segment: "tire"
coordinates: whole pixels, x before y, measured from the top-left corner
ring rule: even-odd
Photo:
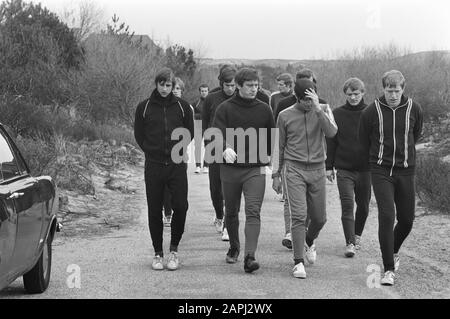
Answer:
[[[52,238],[50,233],[40,256],[37,262],[33,268],[25,274],[23,276],[24,286],[26,291],[31,294],[42,293],[46,290],[49,285],[50,281],[51,268],[52,256]]]

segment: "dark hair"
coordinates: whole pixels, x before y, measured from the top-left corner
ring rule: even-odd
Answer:
[[[316,86],[314,82],[309,80],[309,79],[304,78],[296,81],[294,88],[294,91],[297,98],[297,100],[305,100],[306,96],[306,95],[305,91],[308,89],[312,90],[317,93],[317,89]]]
[[[199,92],[201,88],[208,88],[209,91],[209,86],[206,84],[204,83],[200,85],[199,88]]]
[[[224,82],[228,83],[232,81],[235,77],[237,71],[235,70],[237,69],[230,65],[224,65],[220,68],[220,72],[218,78],[220,82],[220,87],[222,87]]]
[[[390,70],[384,74],[382,78],[382,82],[383,88],[390,87],[394,87],[398,85],[400,85],[403,89],[405,85],[405,79],[403,75],[400,71],[396,70]]]
[[[155,78],[155,85],[167,82],[172,82],[172,85],[175,86],[175,77],[173,71],[169,68],[162,68],[157,74]]]
[[[235,78],[236,83],[240,86],[243,86],[244,82],[247,81],[259,81],[259,75],[257,70],[253,68],[249,68],[245,67],[239,70],[236,75]]]
[[[353,78],[349,78],[349,79],[345,81],[343,88],[343,92],[346,93],[347,89],[349,89],[349,88],[353,91],[360,90],[361,92],[365,92],[365,87],[364,83],[358,78],[354,77]]]
[[[317,83],[315,75],[312,70],[308,69],[309,68],[304,68],[297,72],[296,77],[296,81],[300,79],[306,78],[307,79],[312,78],[312,81],[315,83]]]
[[[292,75],[288,73],[284,73],[280,75],[276,78],[276,81],[283,81],[286,86],[288,86],[292,87],[293,81],[294,83]]]

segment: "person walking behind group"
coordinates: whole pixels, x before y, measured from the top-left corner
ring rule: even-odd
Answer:
[[[385,73],[382,78],[383,96],[379,97],[364,110],[361,116],[359,131],[359,141],[369,162],[373,189],[378,209],[378,220],[379,226],[378,233],[384,269],[384,275],[381,281],[381,285],[393,285],[395,276],[400,264],[399,250],[412,229],[415,213],[415,185],[416,145],[421,135],[423,124],[423,112],[421,106],[416,102],[404,95],[405,79],[402,73],[397,70],[392,70]],[[394,228],[396,218],[397,222]]]
[[[220,104],[234,95],[236,87],[234,78],[236,74],[236,70],[233,66],[225,65],[220,70],[219,79],[221,90],[210,94],[205,98],[202,117],[202,127],[204,132],[209,128],[213,127],[213,121],[217,108]],[[214,158],[215,154],[207,154],[205,149],[205,159],[209,166],[209,178],[210,194],[215,212],[214,224],[218,233],[222,233],[222,241],[228,241],[229,237],[226,225],[224,222],[224,204],[221,179],[220,174],[220,167],[219,163],[215,163]],[[205,136],[205,145],[208,145],[211,141]]]
[[[248,273],[254,272],[260,267],[255,257],[259,238],[261,224],[260,213],[265,191],[265,166],[269,165],[272,146],[272,130],[275,126],[272,112],[268,104],[262,102],[256,98],[259,82],[258,71],[251,68],[242,68],[237,73],[235,79],[237,86],[237,92],[235,96],[219,105],[215,117],[213,126],[218,128],[222,134],[223,140],[223,157],[225,161],[220,167],[220,174],[222,182],[226,209],[225,218],[230,240],[230,247],[226,255],[226,263],[236,263],[240,252],[239,229],[239,214],[241,198],[242,193],[245,199],[245,237],[244,270]]]
[[[338,129],[331,110],[327,104],[320,104],[316,91],[316,86],[311,80],[301,79],[296,82],[294,90],[298,101],[292,106],[281,112],[278,117],[277,126],[279,133],[278,163],[274,161],[273,188],[277,193],[281,193],[281,171],[283,170],[283,181],[289,205],[294,261],[293,276],[297,278],[306,278],[304,258],[312,265],[316,260],[316,248],[314,242],[326,222],[326,174],[325,170],[326,150],[326,144],[325,137],[333,137]],[[309,214],[310,224],[306,232],[306,218]],[[304,248],[306,252],[304,257]]]
[[[194,140],[195,150],[195,156],[196,166],[195,173],[199,174],[203,171],[203,173],[209,173],[208,167],[208,163],[205,161],[203,161],[203,169],[202,167],[202,143],[203,139],[202,124],[202,118],[203,108],[204,102],[209,92],[209,88],[207,84],[201,84],[199,87],[200,98],[193,104],[194,110],[194,116],[195,124],[194,122],[195,132]]]
[[[333,182],[335,178],[335,168],[337,171],[337,184],[340,197],[342,214],[341,219],[345,238],[346,246],[344,254],[347,258],[355,256],[355,249],[359,249],[361,237],[369,211],[369,206],[371,195],[371,183],[368,163],[363,156],[361,148],[358,143],[354,142],[358,140],[358,130],[360,117],[362,112],[367,106],[364,101],[365,87],[363,82],[357,78],[350,78],[344,83],[343,90],[346,96],[346,103],[343,105],[333,110],[334,119],[339,129],[336,135],[332,138],[327,138],[327,157],[326,161],[327,177],[329,181]],[[354,213],[354,204],[356,201],[356,213]]]
[[[152,262],[153,270],[164,270],[163,231],[162,210],[166,185],[172,198],[173,215],[171,225],[170,255],[167,261],[167,269],[176,270],[179,266],[178,247],[184,232],[188,202],[187,196],[188,190],[187,171],[187,165],[183,160],[187,151],[187,146],[192,139],[194,131],[193,112],[190,105],[185,101],[175,96],[172,92],[175,82],[175,77],[171,69],[165,67],[155,76],[155,83],[156,87],[149,98],[138,104],[135,115],[134,132],[136,141],[145,154],[145,180],[148,210],[148,218],[150,233],[155,255]],[[172,140],[172,131],[184,127],[190,134],[190,138]],[[172,157],[172,148],[179,143],[183,143],[183,149],[178,158]]]
[[[270,105],[274,114],[276,114],[277,106],[278,108],[278,103],[283,99],[290,96],[293,96],[293,91],[294,81],[292,75],[288,73],[283,73],[276,78],[278,89],[279,91],[272,93],[270,100]]]

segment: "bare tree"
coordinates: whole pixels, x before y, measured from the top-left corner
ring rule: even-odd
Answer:
[[[105,17],[105,13],[104,9],[99,7],[93,0],[82,0],[76,8],[72,7],[66,7],[61,15],[61,19],[71,28],[75,29],[75,33],[79,41],[85,40],[91,33],[95,33],[100,31],[106,23]]]

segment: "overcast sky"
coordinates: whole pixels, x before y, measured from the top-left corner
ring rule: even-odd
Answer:
[[[261,59],[266,58],[289,59],[332,58],[342,53],[364,46],[382,46],[392,43],[413,52],[431,50],[450,50],[450,2],[445,0],[357,0],[177,0],[36,0],[54,12],[61,13],[65,7],[78,7],[79,1],[90,1],[103,11],[107,22],[114,13],[137,34],[148,34],[159,43],[176,43],[198,50],[203,57],[223,58]]]

